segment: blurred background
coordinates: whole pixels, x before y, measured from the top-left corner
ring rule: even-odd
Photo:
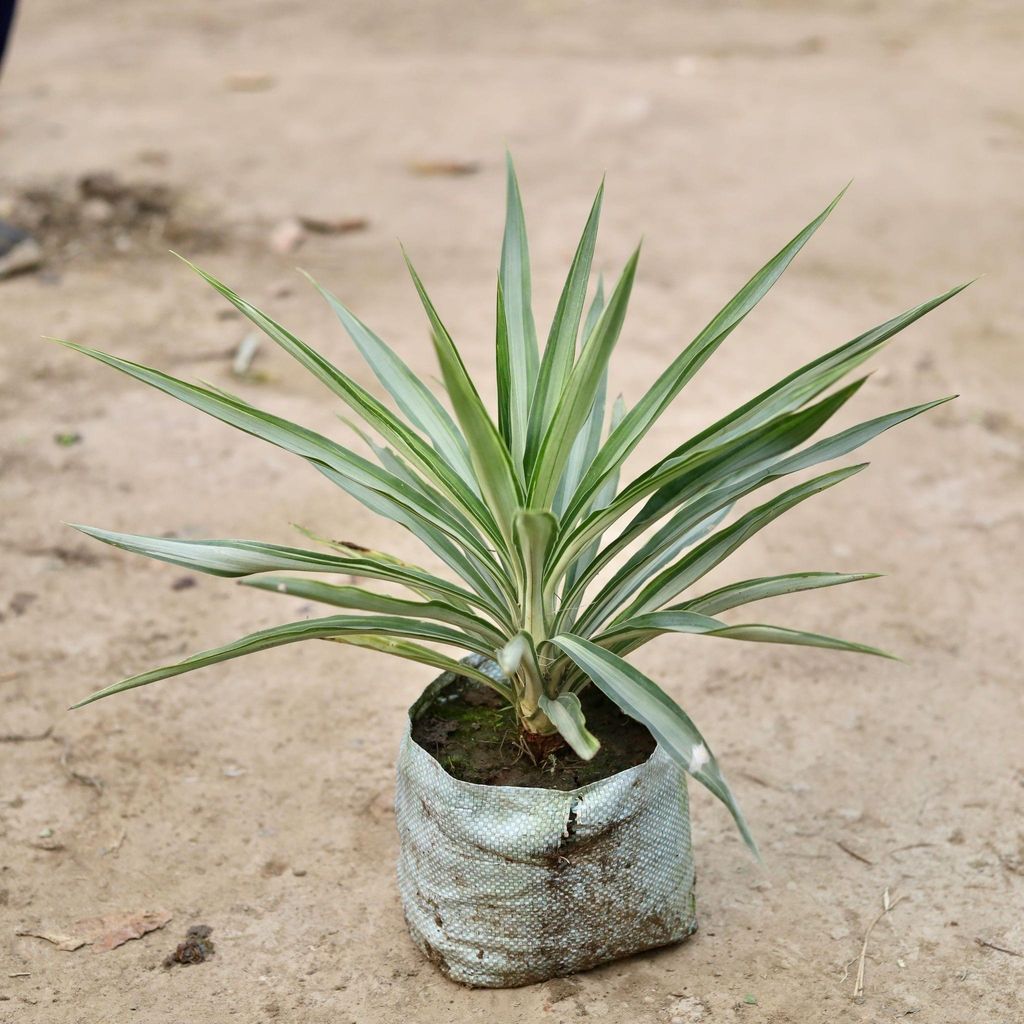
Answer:
[[[36,0],[19,10],[0,79],[0,215],[9,239],[0,258],[0,787],[0,1021],[177,1020],[186,997],[191,1021],[520,1020],[742,1021],[1017,1020],[1024,1016],[1024,728],[1019,629],[1024,418],[1020,412],[1024,139],[1024,12],[1018,2],[914,0],[611,3],[601,0],[375,2]],[[874,442],[870,472],[794,512],[730,562],[729,579],[802,569],[877,570],[890,575],[847,592],[788,599],[786,622],[894,648],[904,666],[818,652],[661,640],[638,660],[685,705],[715,746],[767,855],[765,871],[749,861],[722,809],[694,793],[701,932],[693,942],[556,983],[507,993],[466,992],[439,978],[407,941],[393,881],[392,764],[405,710],[430,672],[323,645],[283,649],[67,714],[63,708],[98,685],[309,610],[84,542],[62,520],[143,533],[295,541],[294,522],[423,560],[415,542],[369,516],[295,461],[41,339],[60,335],[227,389],[320,431],[346,436],[335,402],[268,342],[264,345],[169,249],[203,265],[376,390],[330,313],[294,269],[303,266],[339,295],[425,377],[435,375],[427,331],[395,239],[406,245],[488,399],[493,401],[493,290],[500,244],[505,146],[517,160],[530,231],[537,318],[544,331],[600,176],[608,180],[598,264],[611,277],[643,235],[643,259],[612,382],[630,403],[748,277],[852,179],[851,191],[779,285],[683,394],[643,451],[661,451],[817,354],[958,282],[984,277],[882,353],[849,421],[951,393],[961,399]],[[172,918],[154,934],[106,953],[68,952],[18,931],[57,934],[82,917],[160,912]],[[159,966],[193,923],[212,926],[217,956],[186,971]],[[873,932],[864,1001],[852,1000],[854,961],[886,890],[906,897]]]

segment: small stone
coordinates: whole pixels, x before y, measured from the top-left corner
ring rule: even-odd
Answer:
[[[95,224],[103,224],[108,223],[113,219],[115,211],[110,202],[100,197],[93,197],[83,201],[79,209],[83,219]]]
[[[25,236],[0,256],[0,280],[37,269],[42,264],[43,258],[42,249],[36,241],[29,236]]]
[[[269,243],[272,250],[285,256],[295,251],[304,243],[306,236],[306,232],[301,223],[295,218],[289,218],[280,222],[273,228],[269,237]]]

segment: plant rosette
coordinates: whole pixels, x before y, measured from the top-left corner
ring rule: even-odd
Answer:
[[[766,576],[703,589],[700,582],[730,554],[785,512],[863,470],[866,462],[812,472],[947,399],[925,402],[815,437],[866,381],[840,382],[905,328],[959,292],[963,285],[921,303],[817,357],[652,462],[626,483],[619,481],[622,465],[695,374],[749,314],[831,212],[839,197],[767,262],[673,360],[634,405],[608,401],[608,363],[620,335],[640,252],[633,252],[610,295],[589,286],[604,185],[598,190],[542,348],[535,327],[525,220],[511,160],[496,306],[497,417],[487,409],[424,285],[406,260],[429,322],[446,403],[334,295],[317,285],[386,394],[389,404],[206,271],[198,274],[359,417],[354,447],[278,417],[218,388],[188,383],[152,368],[67,341],[61,343],[301,458],[355,501],[410,531],[446,569],[439,573],[380,551],[303,532],[312,548],[244,540],[185,540],[76,527],[95,539],[155,559],[343,610],[273,627],[100,689],[80,704],[269,648],[314,639],[368,648],[439,669],[443,674],[412,709],[398,771],[399,879],[413,940],[450,976],[471,985],[513,985],[562,974],[683,938],[695,929],[687,774],[723,802],[755,856],[756,844],[709,743],[673,697],[630,663],[630,654],[663,634],[804,646],[888,656],[868,645],[757,621],[733,622],[718,617],[760,600],[869,579],[876,573],[819,571]],[[418,728],[443,702],[485,705],[494,719],[475,739],[457,724],[436,727],[433,740],[416,739]],[[751,494],[784,481],[782,490],[745,509]],[[355,576],[387,591],[338,581]]]

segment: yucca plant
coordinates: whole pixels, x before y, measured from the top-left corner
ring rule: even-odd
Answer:
[[[942,403],[945,398],[890,413],[811,442],[812,436],[859,390],[865,378],[833,388],[906,326],[958,293],[960,287],[916,306],[808,363],[681,444],[620,487],[619,468],[692,377],[768,291],[833,209],[839,197],[761,268],[677,356],[633,407],[607,402],[609,358],[620,335],[639,255],[634,251],[607,300],[599,283],[586,309],[603,189],[599,189],[567,276],[543,350],[536,334],[524,216],[515,172],[509,160],[506,222],[498,281],[496,322],[497,418],[492,418],[415,269],[407,264],[427,316],[451,412],[399,356],[337,298],[317,285],[396,408],[392,409],[336,365],[203,270],[197,272],[262,331],[304,366],[357,415],[370,433],[361,433],[375,461],[327,437],[261,410],[239,397],[69,342],[62,343],[242,430],[300,456],[359,503],[410,530],[452,573],[449,579],[385,553],[309,535],[323,550],[239,540],[179,540],[76,527],[91,537],[165,562],[348,610],[267,629],[101,689],[80,704],[279,645],[314,639],[361,646],[450,671],[494,689],[510,704],[526,739],[558,735],[584,760],[593,756],[601,740],[588,731],[578,694],[592,682],[626,713],[644,724],[672,757],[727,805],[750,847],[754,841],[708,743],[677,703],[627,660],[629,654],[665,632],[883,654],[862,644],[762,623],[729,624],[717,616],[758,600],[866,579],[873,573],[807,572],[744,580],[701,593],[700,580],[720,562],[785,511],[863,470],[865,463],[829,470],[790,487],[725,524],[736,503],[766,486],[844,456],[883,431]],[[353,576],[400,587],[405,597],[303,576],[266,575],[281,571]],[[500,680],[427,644],[485,656],[500,665]]]

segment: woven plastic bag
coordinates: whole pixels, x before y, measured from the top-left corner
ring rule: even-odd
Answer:
[[[397,774],[396,817],[400,840],[398,875],[403,908],[412,938],[428,958],[453,980],[475,987],[511,987],[569,974],[640,951],[680,941],[696,931],[694,873],[685,775],[659,747],[646,762],[574,791],[472,784],[457,780],[412,739],[408,728],[401,743]],[[454,678],[446,673],[433,682],[410,710],[410,724]],[[475,655],[471,662],[488,672],[497,668]]]

